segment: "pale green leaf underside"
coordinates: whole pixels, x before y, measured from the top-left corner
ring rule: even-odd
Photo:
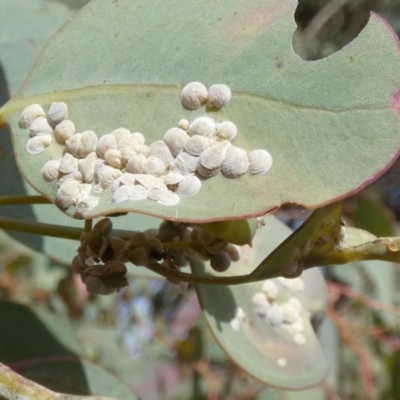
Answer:
[[[308,320],[304,318],[306,342],[303,346],[295,343],[292,336],[281,328],[272,328],[265,319],[257,316],[252,309],[252,298],[255,293],[261,291],[262,281],[235,286],[223,286],[199,285],[197,289],[205,318],[215,338],[231,358],[251,375],[257,379],[271,386],[287,389],[301,389],[315,384],[322,380],[327,371],[327,366],[312,328]],[[290,229],[274,217],[266,217],[265,221],[266,225],[254,238],[252,249],[244,247],[242,259],[233,265],[229,272],[222,274],[213,273],[211,269],[206,266],[206,272],[201,265],[194,265],[194,272],[201,274],[208,273],[216,275],[240,275],[249,273],[281,242],[290,234]],[[277,299],[278,303],[286,302],[289,297],[298,297],[304,308],[308,309],[314,316],[322,315],[327,301],[325,284],[320,271],[313,268],[302,275],[306,288],[303,294],[297,295],[289,290],[282,287],[278,280],[274,280],[280,290]],[[239,332],[233,331],[230,322],[234,317],[236,307],[241,307],[246,314],[248,320],[243,323]],[[286,367],[278,365],[278,359],[286,359]]]
[[[12,128],[16,154],[22,171],[32,185],[50,199],[54,199],[56,187],[43,181],[38,172],[45,159],[61,156],[61,149],[56,144],[38,156],[28,156],[25,149],[27,132],[19,129],[16,123],[19,113],[25,105],[37,101],[46,107],[54,100],[65,100],[78,130],[93,129],[99,136],[121,126],[145,133],[148,143],[161,138],[164,131],[183,118],[191,119],[205,113],[204,109],[189,111],[180,106],[179,95],[181,86],[195,79],[209,85],[213,83],[227,83],[234,90],[233,100],[228,107],[212,115],[218,122],[228,118],[237,124],[240,133],[232,143],[247,149],[267,148],[275,159],[271,171],[265,176],[246,176],[233,181],[219,176],[205,181],[199,194],[192,198],[182,198],[178,206],[169,207],[146,201],[113,204],[109,193],[101,194],[101,203],[87,217],[127,210],[173,219],[188,221],[209,221],[259,215],[284,203],[293,202],[312,208],[354,192],[386,169],[395,158],[400,142],[398,115],[392,105],[392,98],[400,84],[398,72],[400,61],[397,43],[389,28],[375,16],[356,40],[339,52],[321,61],[305,62],[294,53],[291,43],[295,26],[293,18],[296,1],[257,0],[251,3],[235,0],[216,3],[211,1],[153,2],[122,0],[115,2],[94,0],[71,20],[46,47],[22,90],[2,111]]]

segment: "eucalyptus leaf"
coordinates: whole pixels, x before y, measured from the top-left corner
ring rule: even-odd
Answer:
[[[253,377],[270,386],[285,389],[304,389],[321,381],[327,373],[327,366],[309,319],[303,315],[305,344],[297,344],[292,335],[281,327],[273,327],[255,312],[252,300],[254,295],[262,290],[262,281],[234,286],[198,285],[197,290],[205,319],[216,340],[231,359]],[[222,274],[213,272],[209,266],[199,263],[193,265],[194,272],[201,274],[207,273],[216,276],[227,276],[251,273],[254,268],[274,247],[276,241],[281,241],[290,234],[290,230],[281,222],[271,216],[265,218],[265,227],[255,236],[252,249],[244,246],[241,259],[227,272]],[[322,275],[317,268],[304,272],[302,277],[305,287],[304,293],[296,293],[284,286],[279,278],[272,280],[278,288],[277,304],[285,304],[289,299],[294,297],[299,299],[304,309],[309,311],[315,322],[322,317],[327,303],[326,288]],[[247,315],[237,331],[232,323],[239,308]]]
[[[87,214],[86,218],[118,212],[134,211],[167,219],[202,222],[242,218],[259,215],[288,202],[314,208],[346,196],[360,189],[385,171],[395,159],[400,143],[398,119],[399,51],[391,30],[383,20],[373,14],[367,26],[355,40],[340,51],[323,60],[312,62],[303,61],[293,52],[292,39],[296,27],[293,16],[297,4],[296,0],[256,0],[249,4],[243,0],[230,0],[219,3],[195,0],[166,2],[93,0],[70,20],[45,48],[21,91],[0,112],[0,119],[11,126],[15,153],[23,175],[37,191],[54,202],[57,185],[43,181],[38,171],[47,159],[61,157],[63,147],[54,143],[41,154],[33,156],[26,153],[27,132],[17,126],[19,114],[26,105],[37,102],[47,109],[52,101],[66,101],[78,131],[93,130],[101,136],[122,125],[145,134],[147,144],[162,138],[164,132],[183,118],[190,120],[207,113],[218,122],[229,119],[237,125],[239,133],[232,143],[248,150],[263,148],[271,152],[274,162],[269,174],[257,176],[246,175],[238,179],[227,179],[220,175],[204,180],[200,192],[192,198],[182,198],[177,206],[166,206],[147,200],[114,204],[108,189],[100,195],[100,204]],[[183,85],[194,80],[207,84],[227,83],[233,91],[232,103],[220,111],[202,109],[191,111],[183,108],[180,101],[180,92]]]

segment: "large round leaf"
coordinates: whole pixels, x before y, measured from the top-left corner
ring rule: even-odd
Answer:
[[[46,159],[60,157],[63,148],[54,143],[42,154],[35,156],[26,154],[27,131],[19,128],[17,123],[18,115],[25,105],[37,102],[48,108],[50,102],[59,100],[68,103],[71,117],[80,131],[91,129],[101,136],[120,126],[144,132],[148,143],[160,139],[165,131],[183,118],[190,119],[208,113],[218,121],[229,119],[237,124],[239,132],[233,143],[246,149],[267,148],[275,161],[269,173],[262,176],[247,176],[234,180],[225,178],[220,175],[204,181],[200,193],[193,198],[182,198],[178,206],[167,207],[148,200],[113,204],[108,190],[101,194],[100,204],[85,217],[93,217],[118,211],[135,211],[168,219],[203,222],[259,215],[284,203],[293,202],[312,208],[355,192],[386,170],[396,157],[400,142],[398,120],[399,56],[398,45],[389,27],[376,16],[372,16],[368,25],[354,42],[328,58],[314,62],[302,61],[293,51],[292,38],[295,27],[293,16],[297,1],[257,0],[250,3],[240,0],[229,0],[221,2],[189,0],[185,1],[94,0],[79,12],[50,42],[38,60],[29,78],[17,96],[1,110],[0,117],[11,125],[15,151],[20,169],[32,186],[51,200],[55,199],[56,185],[44,182],[38,173]],[[228,83],[233,91],[233,99],[227,108],[215,113],[204,109],[193,111],[185,110],[180,103],[180,90],[183,85],[195,79],[209,85],[216,83]]]

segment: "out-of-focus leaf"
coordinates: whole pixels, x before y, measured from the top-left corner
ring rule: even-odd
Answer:
[[[6,302],[0,302],[0,316],[1,320],[0,339],[0,361],[8,364],[37,358],[46,357],[71,356],[81,353],[82,349],[80,344],[77,340],[70,325],[64,320],[42,309],[29,308],[25,306],[18,304]]]
[[[96,395],[107,396],[122,400],[136,400],[137,398],[128,388],[117,379],[105,370],[96,365],[80,359],[69,358],[64,356],[54,359],[41,359],[19,364],[14,367],[16,371],[27,378],[32,380],[54,391],[79,395]]]
[[[148,144],[161,138],[164,132],[183,118],[190,120],[205,113],[215,118],[217,122],[228,119],[237,124],[239,132],[233,143],[246,149],[267,148],[275,160],[268,175],[257,176],[247,175],[234,180],[219,175],[204,181],[200,192],[192,198],[182,198],[177,206],[167,207],[152,201],[113,203],[109,189],[101,193],[99,205],[86,214],[87,218],[117,212],[135,211],[168,219],[202,222],[245,218],[262,214],[285,203],[295,203],[314,208],[354,193],[385,171],[394,160],[400,144],[398,119],[400,79],[398,73],[400,62],[398,46],[388,25],[374,15],[367,26],[351,44],[324,60],[306,62],[294,53],[292,43],[295,24],[293,16],[298,1],[262,0],[251,1],[232,0],[221,2],[191,0],[168,3],[162,0],[150,2],[143,0],[93,0],[73,18],[53,39],[42,53],[22,90],[1,111],[0,115],[12,128],[14,148],[18,163],[26,178],[37,191],[54,201],[57,189],[56,183],[46,183],[39,174],[41,166],[50,158],[60,158],[64,148],[54,142],[41,154],[31,157],[26,151],[27,131],[18,128],[19,113],[28,103],[39,102],[47,109],[52,101],[64,101],[69,105],[70,115],[80,132],[91,129],[101,136],[120,126],[145,133]],[[180,92],[183,85],[195,79],[206,84],[228,83],[233,91],[233,98],[229,106],[219,111],[202,109],[191,111],[184,109],[180,101]],[[74,214],[73,206],[67,213]]]
[[[388,237],[394,235],[394,230],[395,220],[389,209],[387,209],[381,204],[375,200],[360,196],[357,199],[357,203],[354,212],[350,213],[349,216],[356,227],[370,232],[376,236],[381,237]]]
[[[271,326],[265,319],[260,317],[255,313],[252,303],[252,299],[255,293],[262,291],[262,282],[230,286],[199,285],[197,289],[204,316],[216,340],[232,360],[252,376],[270,386],[286,389],[301,389],[317,383],[323,379],[327,372],[327,366],[309,320],[304,314],[302,318],[305,329],[305,343],[301,345],[295,343],[292,335],[280,327],[276,328]],[[290,233],[290,229],[280,222],[272,217],[266,217],[265,222],[265,227],[255,236],[252,249],[244,247],[242,258],[227,272],[219,275],[245,274],[251,272],[254,268],[267,254],[273,250],[276,241],[283,241]],[[305,287],[304,293],[298,294],[284,287],[279,279],[273,280],[279,290],[276,302],[282,304],[292,297],[296,297],[301,301],[303,308],[316,315],[323,313],[327,302],[325,285],[323,277],[318,269],[313,269],[303,273],[302,277]],[[238,307],[242,308],[246,316],[245,320],[241,323],[239,331],[235,331],[231,325]],[[209,267],[199,263],[193,266],[195,272],[201,274],[207,273],[217,275]]]

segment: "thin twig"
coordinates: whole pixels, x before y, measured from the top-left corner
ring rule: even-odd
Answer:
[[[0,205],[4,206],[7,205],[21,205],[42,204],[52,204],[51,201],[44,197],[39,195],[37,196],[0,196]]]

